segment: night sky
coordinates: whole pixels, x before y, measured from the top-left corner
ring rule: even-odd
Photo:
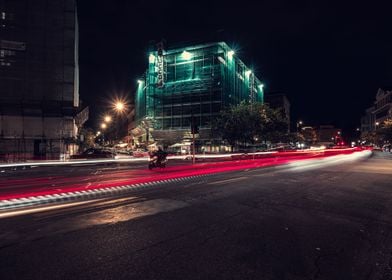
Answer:
[[[80,97],[91,107],[90,125],[94,126],[98,124],[97,116],[105,110],[105,106],[114,95],[132,96],[135,90],[137,78],[145,71],[148,61],[147,49],[150,41],[165,39],[168,46],[183,43],[199,43],[217,41],[225,41],[236,50],[236,54],[248,65],[253,67],[256,74],[264,83],[266,92],[285,92],[292,104],[292,120],[303,120],[305,124],[334,124],[349,131],[359,126],[360,118],[366,108],[372,105],[378,88],[392,89],[392,22],[391,9],[386,2],[368,1],[285,1],[281,0],[259,1],[142,1],[108,0],[84,1],[78,3],[80,41]]]

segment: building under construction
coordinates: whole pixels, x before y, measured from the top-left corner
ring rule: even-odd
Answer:
[[[78,129],[88,119],[88,109],[82,110],[79,101],[78,44],[78,30],[75,0],[20,0],[16,1],[0,0],[0,158],[7,160],[21,160],[33,158],[57,158],[61,155],[72,153]]]
[[[136,127],[132,132],[140,142],[147,140],[167,143],[180,142],[190,137],[190,131],[191,125],[197,126],[199,130],[198,139],[199,147],[218,147],[223,143],[212,135],[211,126],[212,121],[218,116],[222,108],[231,104],[235,105],[244,100],[252,102],[263,102],[263,85],[251,70],[240,60],[232,49],[225,42],[219,42],[185,47],[174,49],[164,49],[163,44],[158,44],[156,49],[150,52],[148,60],[149,64],[144,79],[140,79],[135,99],[136,113]]]

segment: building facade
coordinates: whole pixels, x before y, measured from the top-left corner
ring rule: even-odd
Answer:
[[[366,110],[365,114],[361,119],[361,133],[368,133],[376,130],[378,126],[382,124],[386,119],[392,118],[392,91],[385,90],[379,89],[376,95],[376,99],[373,106],[367,109]]]
[[[57,158],[62,154],[73,152],[71,144],[77,135],[78,129],[88,118],[88,108],[82,111],[79,99],[78,46],[78,26],[75,0],[24,0],[12,1],[0,0],[0,154],[8,159]]]
[[[317,132],[318,144],[323,145],[338,144],[342,143],[342,130],[332,125],[321,125],[317,128]]]
[[[205,44],[166,50],[162,44],[158,44],[156,49],[149,52],[148,67],[144,79],[140,80],[135,100],[136,110],[136,127],[133,134],[146,132],[149,140],[161,141],[178,142],[190,137],[190,128],[192,124],[199,128],[198,141],[208,145],[215,138],[211,133],[211,124],[225,106],[237,104],[244,100],[252,102],[264,102],[262,83],[255,75],[236,55],[223,41],[217,43]]]

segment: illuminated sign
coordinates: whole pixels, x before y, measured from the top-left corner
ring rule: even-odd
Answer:
[[[157,53],[157,86],[158,88],[162,88],[164,85],[164,63],[163,48],[163,44],[162,42],[157,45],[158,48]]]

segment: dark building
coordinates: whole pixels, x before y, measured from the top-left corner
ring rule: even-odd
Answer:
[[[57,158],[60,154],[71,153],[74,147],[72,143],[78,132],[78,128],[88,119],[88,108],[82,111],[79,100],[78,45],[78,30],[75,0],[0,0],[0,139],[0,153],[5,157],[18,157],[18,159],[27,159],[32,157]]]
[[[317,136],[319,144],[329,145],[330,144],[337,144],[342,142],[341,133],[341,129],[337,128],[336,128],[332,125],[320,125],[317,130]]]
[[[273,93],[269,93],[265,95],[265,103],[269,105],[271,108],[281,110],[281,112],[284,118],[286,118],[288,126],[288,133],[290,130],[290,120],[291,122],[290,113],[290,103],[287,97],[284,93],[275,92]]]
[[[136,96],[136,127],[133,131],[135,136],[142,140],[140,135],[148,131],[146,136],[157,141],[177,142],[190,137],[190,128],[192,123],[198,127],[200,132],[198,141],[202,144],[211,145],[214,138],[211,134],[211,123],[219,114],[222,108],[231,104],[239,104],[243,99],[252,102],[263,102],[263,85],[255,75],[224,42],[188,46],[174,49],[165,49],[161,43],[149,53],[149,65],[144,79],[140,80]]]

